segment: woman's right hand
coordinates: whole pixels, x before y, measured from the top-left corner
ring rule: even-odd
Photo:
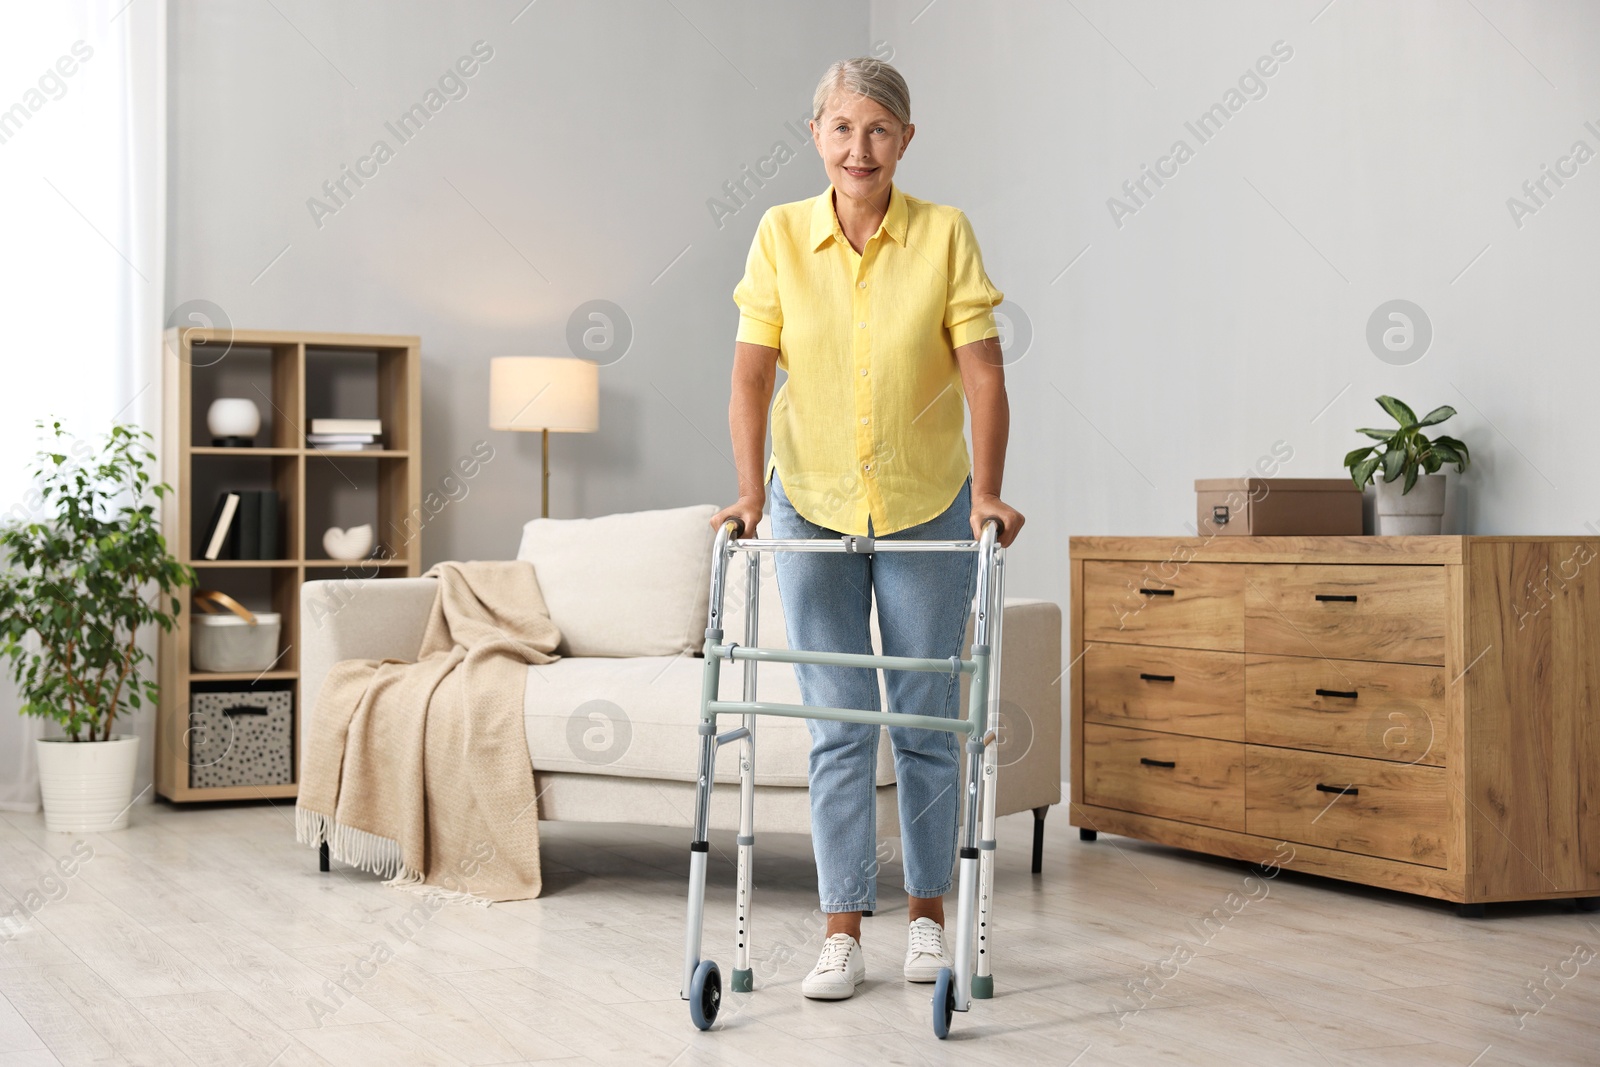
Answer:
[[[763,496],[741,496],[737,502],[721,510],[714,515],[710,524],[713,530],[719,530],[729,518],[739,518],[743,523],[743,531],[735,535],[741,538],[755,538],[756,530],[762,516],[765,501]]]

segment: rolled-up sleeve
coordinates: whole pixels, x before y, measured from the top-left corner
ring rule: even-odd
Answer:
[[[733,292],[733,299],[741,311],[736,341],[780,349],[783,318],[777,280],[776,230],[770,208],[760,221],[748,254],[745,274]]]
[[[959,212],[951,235],[948,298],[944,324],[949,331],[952,349],[991,336],[998,336],[993,309],[1003,301],[1005,295],[992,285],[985,272],[979,247],[969,221],[963,212]]]

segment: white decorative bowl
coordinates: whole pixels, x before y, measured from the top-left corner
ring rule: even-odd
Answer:
[[[323,536],[322,544],[329,557],[338,560],[363,560],[367,558],[373,546],[373,530],[371,525],[366,524],[347,529],[333,528],[328,529]]]
[[[219,398],[210,405],[207,412],[207,426],[213,437],[218,439],[233,438],[248,440],[257,435],[261,425],[261,413],[255,402],[247,398]]]

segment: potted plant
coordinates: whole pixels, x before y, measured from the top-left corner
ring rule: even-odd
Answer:
[[[195,584],[195,571],[171,557],[159,528],[154,506],[170,487],[152,483],[149,434],[132,425],[114,425],[99,450],[66,432],[59,421],[47,425],[52,435],[31,466],[33,486],[23,508],[0,526],[0,650],[22,695],[21,713],[57,721],[65,737],[36,741],[47,830],[75,832],[121,829],[127,825],[140,738],[113,733],[121,712],[156,702],[159,687],[139,670],[153,657],[138,644],[139,633],[153,623],[170,630],[181,607],[174,591]]]
[[[1382,478],[1376,482],[1378,534],[1440,534],[1444,510],[1445,475],[1438,473],[1445,463],[1454,463],[1458,472],[1465,471],[1471,462],[1467,445],[1454,437],[1440,435],[1430,440],[1420,430],[1443,422],[1457,413],[1454,408],[1446,405],[1435,408],[1420,420],[1409,406],[1392,396],[1379,396],[1376,401],[1399,425],[1394,429],[1364,428],[1356,431],[1380,442],[1349,452],[1343,459],[1357,488],[1362,490],[1381,471]]]

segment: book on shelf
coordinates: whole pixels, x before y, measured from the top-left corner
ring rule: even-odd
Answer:
[[[381,419],[316,418],[311,420],[309,431],[310,435],[337,434],[361,434],[377,436],[383,434],[383,424]]]
[[[204,541],[205,546],[203,555],[206,560],[216,560],[222,558],[222,552],[230,546],[230,532],[240,500],[240,494],[233,492],[227,492],[219,495]]]
[[[275,490],[231,490],[220,494],[205,538],[203,555],[206,560],[274,560],[280,558],[279,517],[279,497]]]
[[[260,493],[260,535],[259,540],[260,558],[264,560],[275,560],[280,558],[281,552],[279,537],[279,499],[276,491],[267,490]]]
[[[355,433],[325,434],[311,433],[306,436],[306,446],[319,451],[371,451],[382,450],[384,446],[380,434],[359,434]]]
[[[325,434],[309,433],[306,438],[308,444],[368,443],[375,443],[382,439],[380,434]]]
[[[245,490],[238,493],[239,503],[235,521],[236,539],[234,543],[233,558],[240,560],[253,560],[260,559],[260,505],[261,493],[254,491]]]

